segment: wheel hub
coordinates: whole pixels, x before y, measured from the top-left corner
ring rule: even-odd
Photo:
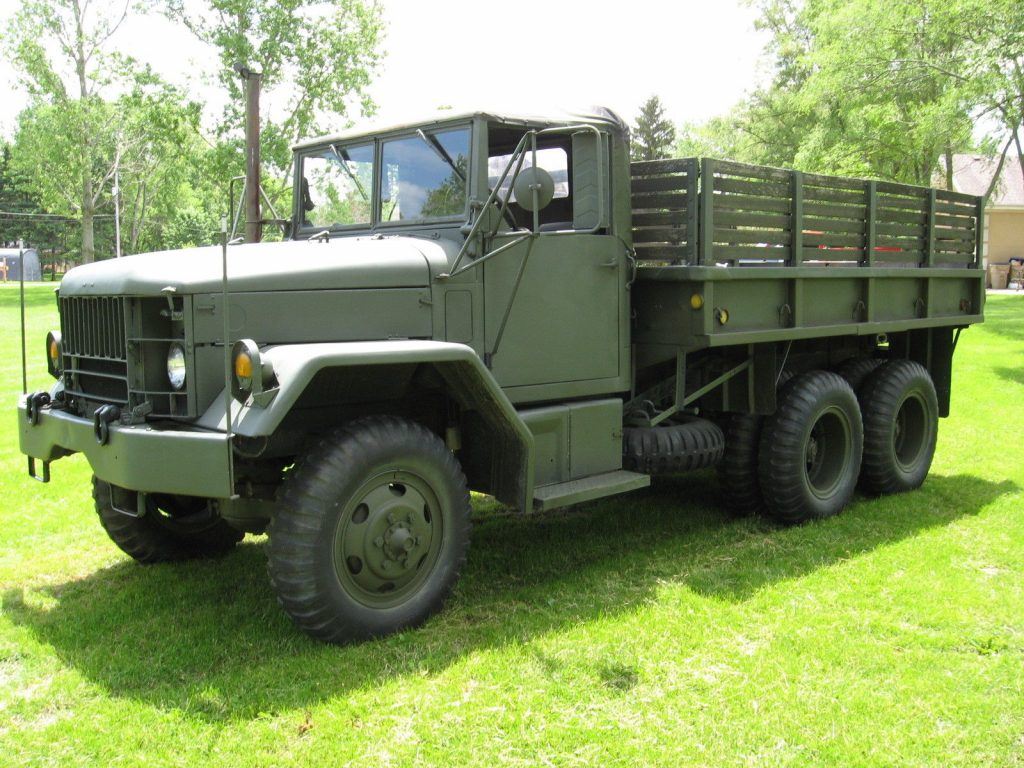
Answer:
[[[427,486],[421,486],[412,478],[390,473],[365,484],[349,503],[336,539],[336,566],[341,583],[363,602],[374,606],[391,601],[400,593],[414,589],[419,577],[429,570],[431,554],[436,554],[441,537],[440,524],[441,518],[436,499]]]

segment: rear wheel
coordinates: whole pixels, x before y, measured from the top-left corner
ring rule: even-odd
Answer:
[[[360,419],[336,431],[309,452],[284,481],[279,510],[268,527],[269,574],[282,606],[300,628],[320,640],[338,643],[389,633],[419,623],[441,608],[457,579],[468,550],[471,510],[466,480],[456,459],[439,437],[415,422],[388,416]]]
[[[864,455],[860,483],[863,490],[875,494],[897,493],[918,488],[927,476],[934,454],[938,428],[938,406],[934,384],[927,370],[916,362],[901,360],[887,363],[868,378],[859,394],[864,421]]]
[[[836,372],[848,382],[855,393],[858,393],[862,385],[871,374],[886,361],[875,358],[867,357],[856,357],[848,360],[839,366]]]
[[[215,514],[206,499],[196,497],[150,494],[146,496],[146,508],[141,516],[132,516],[114,508],[113,486],[94,477],[92,481],[95,507],[101,523],[111,540],[123,551],[141,563],[147,564],[223,555],[234,547],[244,534],[232,528]]]
[[[798,377],[783,392],[776,413],[766,419],[760,440],[759,457],[759,481],[768,513],[783,521],[796,522],[832,516],[842,510],[852,496],[860,469],[863,440],[863,429],[858,402],[849,384],[837,374],[823,371],[814,371]]]
[[[728,416],[724,424],[725,438],[725,451],[718,469],[722,502],[727,511],[736,516],[746,516],[761,513],[765,508],[758,475],[758,456],[764,417],[748,413],[735,413]],[[784,370],[778,378],[778,391],[792,379],[792,373]]]

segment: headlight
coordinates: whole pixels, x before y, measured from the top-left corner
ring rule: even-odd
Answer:
[[[180,390],[184,387],[186,379],[186,364],[184,347],[179,342],[173,342],[169,348],[167,358],[167,372],[169,383],[174,390]]]
[[[61,361],[61,333],[58,331],[50,331],[46,336],[47,364],[48,372],[55,378],[59,378],[62,370]]]

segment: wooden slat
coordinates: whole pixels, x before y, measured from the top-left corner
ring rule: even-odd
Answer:
[[[887,247],[910,248],[925,250],[927,246],[927,238],[923,237],[900,237],[888,235],[878,235],[876,242],[878,248]]]
[[[924,227],[918,224],[896,223],[889,223],[883,222],[876,224],[876,232],[880,235],[921,237],[925,236]]]
[[[673,210],[669,211],[634,212],[632,216],[632,221],[634,228],[653,226],[676,225],[686,225],[688,217],[686,210]]]
[[[858,204],[862,206],[866,206],[866,197],[863,191],[858,191],[854,192],[843,190],[833,189],[829,189],[821,187],[807,187],[804,191],[804,197],[806,201],[827,202],[837,202],[854,204]]]
[[[683,191],[687,190],[689,184],[689,180],[687,176],[655,176],[635,178],[631,180],[631,190],[634,195],[643,192],[672,191],[678,190]]]
[[[890,195],[897,195],[916,198],[924,200],[928,193],[928,188],[894,182],[878,181],[876,187],[879,193]]]
[[[643,176],[694,171],[697,167],[695,158],[674,158],[661,160],[643,161],[635,161],[630,164],[630,176]]]
[[[976,222],[974,216],[961,216],[941,214],[937,213],[935,219],[936,226],[949,226],[974,231]]]
[[[741,211],[740,212],[720,211],[715,213],[715,223],[724,226],[751,226],[765,228],[789,229],[792,216],[785,214],[762,213]]]
[[[744,243],[790,244],[790,235],[787,231],[773,230],[739,229],[721,228],[716,226],[714,230],[714,242],[735,244]]]
[[[687,238],[687,232],[685,227],[676,228],[666,227],[661,228],[633,229],[633,239],[635,243],[660,243],[681,244],[685,242]]]
[[[785,247],[732,246],[715,245],[713,251],[715,261],[727,261],[739,259],[765,259],[786,261],[789,254],[789,249]]]
[[[969,207],[947,202],[936,202],[936,212],[940,213],[956,215],[967,215],[973,212]]]
[[[848,190],[858,192],[863,192],[865,188],[865,184],[862,180],[844,177],[839,177],[808,173],[804,173],[804,184],[809,187],[824,187],[833,189]]]
[[[722,160],[715,160],[715,172],[725,174],[771,181],[782,182],[788,184],[792,171],[764,166],[760,166]]]
[[[879,208],[876,212],[876,218],[879,223],[887,223],[898,222],[915,224],[924,227],[927,223],[927,216],[925,212],[917,212]]]
[[[685,208],[689,197],[684,193],[653,193],[649,194],[632,195],[631,199],[632,207],[636,209],[672,209],[681,210]]]
[[[735,210],[778,212],[789,213],[790,207],[789,201],[784,199],[751,196],[734,194],[736,195],[713,195],[713,206],[716,211],[723,209]]]
[[[746,180],[728,176],[715,178],[715,188],[722,192],[787,199],[791,196],[788,184],[774,182]]]
[[[891,263],[894,262],[920,262],[924,255],[923,251],[918,249],[909,249],[896,251],[879,249],[875,254],[875,261]]]
[[[977,204],[977,197],[968,194],[950,190],[936,189],[936,198],[941,201],[960,203],[964,204],[967,208],[973,212]]]
[[[941,241],[935,243],[935,248],[936,252],[974,254],[975,250],[974,244],[960,243],[952,243]]]
[[[859,233],[854,234],[821,233],[807,232],[803,232],[803,241],[806,246],[854,246],[859,247],[863,245],[864,235]]]
[[[688,246],[648,245],[636,245],[634,249],[638,260],[688,260],[690,250]]]
[[[933,262],[937,265],[940,264],[944,265],[961,264],[975,264],[974,254],[947,253],[941,252],[936,252],[933,258]]]
[[[833,219],[809,216],[804,216],[803,221],[803,230],[805,233],[809,231],[826,232],[859,233],[863,232],[864,228],[864,224],[862,220],[855,220]]]
[[[818,261],[859,261],[863,259],[865,253],[863,248],[829,248],[805,247],[803,250],[803,258],[805,262],[813,260]]]
[[[885,208],[910,211],[924,215],[927,214],[927,202],[924,198],[918,199],[913,199],[880,194],[878,196],[878,203],[879,209]]]
[[[805,199],[803,208],[805,215],[839,218],[853,220],[863,220],[866,208],[862,205],[842,205],[818,202]]]

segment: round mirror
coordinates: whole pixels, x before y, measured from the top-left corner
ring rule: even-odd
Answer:
[[[534,211],[534,191],[536,191],[536,210],[542,210],[550,203],[554,195],[554,183],[550,174],[542,168],[530,167],[521,170],[514,183],[513,188],[516,203],[525,210]]]

